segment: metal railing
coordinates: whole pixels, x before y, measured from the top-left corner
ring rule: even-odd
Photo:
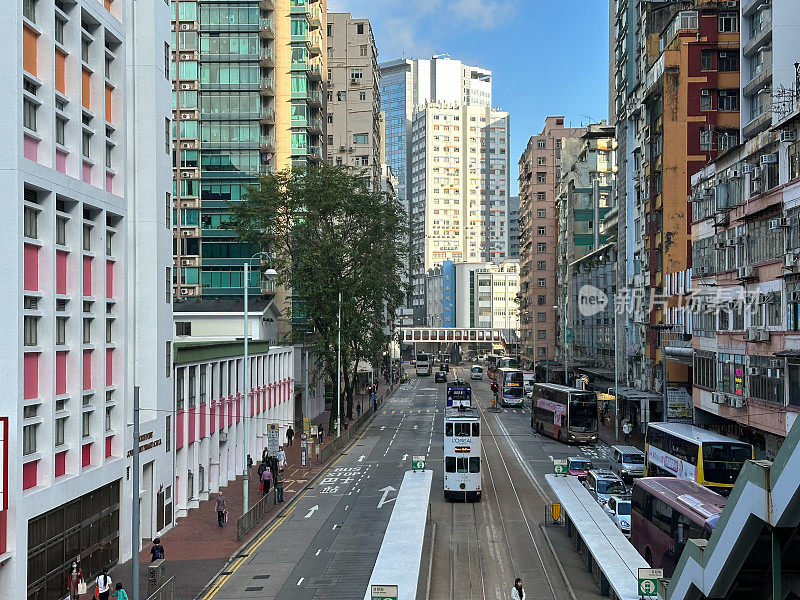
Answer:
[[[328,461],[345,447],[359,434],[361,430],[371,419],[374,414],[374,410],[371,406],[349,425],[347,430],[343,430],[340,436],[327,444],[320,452],[320,462],[324,463]],[[386,398],[378,401],[377,406],[381,405]]]
[[[175,596],[174,589],[174,575],[168,579],[156,590],[146,599],[148,600],[174,600]]]
[[[237,540],[239,540],[247,534],[264,516],[272,507],[276,505],[276,492],[274,487],[256,503],[247,512],[237,519]]]

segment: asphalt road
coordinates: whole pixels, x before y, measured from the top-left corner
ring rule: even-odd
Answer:
[[[608,446],[576,448],[534,434],[530,427],[530,409],[505,409],[501,412],[489,412],[490,393],[487,381],[473,383],[474,397],[483,414],[483,499],[473,504],[443,500],[442,445],[445,384],[435,384],[433,377],[418,378],[411,374],[409,383],[401,386],[350,450],[331,465],[320,480],[266,529],[205,595],[203,600],[226,600],[256,598],[265,600],[362,599],[404,474],[410,467],[411,455],[425,454],[434,473],[430,516],[436,525],[429,598],[436,600],[506,598],[515,577],[522,577],[530,597],[558,600],[572,599],[560,571],[565,570],[580,599],[595,597],[596,586],[572,555],[559,565],[540,527],[549,494],[543,475],[552,471],[552,459],[581,454],[598,461],[607,460]]]

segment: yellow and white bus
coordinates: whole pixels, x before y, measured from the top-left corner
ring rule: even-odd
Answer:
[[[751,444],[712,432],[689,424],[656,422],[648,424],[645,443],[645,477],[670,476],[692,480],[721,494],[728,495],[745,461],[754,458],[754,450]]]

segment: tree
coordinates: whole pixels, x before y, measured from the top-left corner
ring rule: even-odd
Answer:
[[[293,321],[303,320],[315,332],[307,338],[335,386],[337,369],[338,295],[342,293],[341,320],[341,353],[347,416],[352,417],[353,395],[359,362],[363,360],[375,364],[387,342],[384,330],[387,315],[392,315],[404,299],[403,283],[405,212],[396,200],[369,188],[363,174],[347,167],[322,165],[302,170],[286,170],[260,178],[259,185],[248,188],[243,201],[230,204],[231,220],[228,226],[244,241],[256,244],[272,256],[272,265],[278,272],[277,282],[291,289],[296,302]],[[338,405],[335,401],[331,414],[331,424],[338,416]]]

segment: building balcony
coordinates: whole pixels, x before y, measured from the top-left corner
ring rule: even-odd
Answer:
[[[295,15],[304,15],[307,13],[309,8],[305,3],[301,5],[290,5],[290,14]]]
[[[323,130],[322,125],[322,120],[319,118],[311,118],[307,120],[306,127],[311,131],[316,133],[321,134]]]
[[[275,6],[274,4],[274,0],[259,0],[259,8],[263,10],[274,10]]]
[[[316,81],[321,81],[322,79],[320,65],[318,64],[308,64],[307,67],[307,74],[310,79]]]
[[[742,129],[742,135],[743,139],[748,139],[765,130],[771,125],[772,117],[772,112],[768,110],[746,124]]]
[[[322,13],[320,8],[318,4],[313,4],[308,7],[307,19],[309,24],[312,28],[317,28],[321,26],[322,18]]]
[[[764,3],[764,0],[743,0],[741,3],[741,14],[744,18],[748,16],[757,9],[757,7]]]
[[[259,88],[261,93],[265,95],[273,95],[275,92],[274,79],[270,77],[263,77],[260,79]]]
[[[274,25],[271,19],[265,18],[261,18],[259,21],[259,34],[261,37],[273,39],[274,37]]]
[[[312,55],[319,55],[322,53],[321,36],[317,34],[310,35],[308,42],[309,44],[309,50]]]
[[[755,33],[743,47],[742,52],[744,56],[750,56],[762,46],[770,44],[772,37],[772,24],[771,17],[765,16],[764,20],[759,31]]]
[[[322,93],[319,91],[309,91],[305,94],[307,94],[307,102],[312,105],[322,106]]]
[[[273,50],[270,48],[262,46],[260,50],[259,56],[260,66],[274,66],[274,61],[275,59]]]
[[[263,107],[260,112],[260,120],[261,124],[275,124],[275,112],[273,108]]]
[[[309,36],[307,32],[302,34],[292,34],[290,37],[290,43],[302,43],[309,44]]]
[[[742,94],[745,96],[751,96],[755,94],[764,87],[768,87],[772,80],[772,65],[770,64],[764,68],[753,77],[742,89]]]
[[[310,146],[308,150],[308,155],[310,160],[316,162],[322,162],[322,154],[321,147],[317,146]]]
[[[268,152],[274,152],[276,147],[275,138],[271,136],[261,136],[260,141],[260,147],[261,151]]]

